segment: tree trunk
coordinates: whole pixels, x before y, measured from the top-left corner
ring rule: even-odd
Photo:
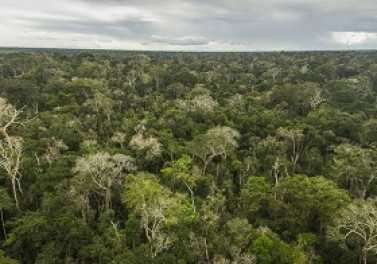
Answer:
[[[82,218],[86,224],[86,217],[85,210],[83,207],[81,210]]]
[[[207,239],[205,237],[204,241],[205,251],[205,256],[207,263],[208,263],[210,259],[209,260],[209,255],[207,243]]]
[[[363,264],[367,264],[367,251],[363,250]]]
[[[297,161],[298,163],[299,156],[300,155],[296,154],[295,155],[291,157],[292,165],[292,175],[293,177],[296,173]]]
[[[3,212],[3,208],[0,208],[0,217],[2,225],[2,227],[5,241],[7,239],[7,235],[5,227]]]
[[[110,204],[111,202],[111,188],[107,188],[105,194],[105,206],[106,210],[109,210],[111,206]]]
[[[20,211],[19,203],[17,194],[16,183],[16,178],[14,177],[12,177],[11,182],[12,186],[12,190],[15,202],[16,209],[19,211]]]
[[[188,189],[190,193],[192,207],[194,211],[195,213],[196,211],[194,196],[194,193],[192,189],[185,180],[184,183]]]
[[[207,167],[210,161],[206,161],[205,159],[204,163],[203,174],[203,176],[205,176],[207,169]]]

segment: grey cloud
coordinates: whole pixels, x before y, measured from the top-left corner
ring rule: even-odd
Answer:
[[[80,11],[61,14],[68,18],[40,18],[30,17],[21,19],[35,31],[41,30],[51,32],[63,32],[102,36],[118,40],[134,40],[147,45],[152,44],[182,46],[209,46],[213,43],[241,43],[246,46],[255,47],[284,47],[318,49],[343,47],[339,43],[331,42],[331,32],[377,32],[377,0],[306,0],[264,0],[239,0],[235,1],[223,0],[188,0],[184,1],[168,0],[163,1],[147,0],[67,0],[63,3],[74,5],[79,2],[81,7],[86,6],[96,11],[94,16],[85,16],[87,10],[80,10],[84,16],[80,16]],[[105,17],[101,17],[101,12],[110,10]],[[126,13],[127,8],[134,9],[135,13]],[[114,10],[120,10],[115,17],[111,17]],[[35,0],[41,4],[48,0]],[[11,1],[7,0],[8,5],[13,5]],[[19,3],[15,9],[21,8]],[[369,48],[373,43],[368,46],[359,46]],[[54,14],[60,15],[58,10]],[[123,15],[122,8],[126,10]]]
[[[51,31],[75,33],[86,34],[91,34],[100,35],[117,38],[140,38],[149,37],[154,31],[153,27],[153,22],[145,21],[138,19],[126,19],[113,22],[107,22],[96,20],[74,20],[70,21],[60,20],[45,20],[39,21],[36,25],[37,28],[44,30]]]
[[[154,35],[151,39],[153,42],[169,44],[170,45],[208,45],[209,41],[201,37],[163,37]]]
[[[227,10],[231,12],[238,10],[249,12],[253,10],[257,10],[260,12],[266,12],[277,10],[286,10],[304,7],[308,9],[312,9],[324,11],[341,10],[345,12],[368,12],[372,15],[376,9],[377,11],[377,2],[374,0],[335,0],[331,1],[325,0],[287,0],[283,1],[279,0],[267,0],[263,1],[257,0],[238,0],[236,1],[222,0],[167,0],[163,1],[149,0],[77,0],[80,2],[89,4],[106,6],[110,5],[117,6],[135,6],[148,8],[149,7],[159,7],[163,9],[167,8],[170,6],[183,5],[200,8],[207,7],[212,7],[214,11],[217,8],[221,8],[225,11]],[[191,10],[185,10],[189,12]]]

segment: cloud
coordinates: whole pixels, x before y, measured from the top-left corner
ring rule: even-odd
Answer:
[[[36,21],[33,27],[36,31],[41,29],[44,31],[53,32],[70,33],[87,34],[88,36],[95,35],[100,35],[106,37],[111,37],[115,39],[128,39],[130,38],[137,39],[149,37],[154,31],[154,26],[153,22],[140,20],[139,18],[131,18],[127,19],[110,22],[106,21],[92,20],[72,20],[68,21],[62,20],[48,20],[50,22],[46,23],[47,20],[37,20]]]
[[[371,43],[377,44],[377,33],[365,32],[331,32],[331,37],[334,42],[338,44],[347,45],[360,45],[364,44]]]
[[[209,41],[201,37],[163,37],[154,35],[151,39],[153,42],[170,44],[171,45],[208,45]]]
[[[57,1],[39,0],[2,0],[0,32],[0,45],[15,46],[49,46],[56,45],[68,47],[79,46],[83,48],[99,47],[130,48],[200,50],[244,50],[313,49],[332,49],[347,48],[351,45],[360,48],[375,48],[375,34],[377,27],[377,1],[373,0],[284,0],[239,0],[235,1],[223,0],[167,0],[163,1],[147,0],[66,0]]]

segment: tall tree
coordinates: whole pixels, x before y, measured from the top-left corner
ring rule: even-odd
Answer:
[[[134,215],[140,219],[140,223],[144,231],[145,236],[149,244],[150,256],[155,257],[161,252],[170,248],[173,242],[172,237],[166,230],[169,225],[178,225],[184,218],[184,216],[179,214],[182,212],[186,213],[191,211],[189,206],[185,205],[184,197],[174,194],[168,189],[159,183],[155,175],[141,172],[127,177],[126,190],[123,197],[124,202]]]
[[[284,128],[280,127],[277,131],[278,136],[282,137],[287,143],[289,145],[290,149],[290,159],[292,166],[292,172],[293,176],[296,172],[297,164],[302,155],[307,151],[308,146],[309,146],[307,141],[305,140],[305,136],[302,129],[298,128]]]
[[[342,210],[335,220],[328,232],[329,237],[338,241],[346,246],[355,247],[355,244],[359,246],[360,250],[360,258],[363,264],[374,263],[377,256],[377,200],[375,199],[361,200],[357,199],[346,208]]]
[[[182,157],[173,163],[171,167],[166,167],[161,170],[163,177],[169,180],[175,186],[183,183],[184,188],[189,192],[191,199],[192,209],[196,210],[195,204],[194,189],[196,186],[197,182],[200,178],[200,170],[196,167],[192,167],[192,159],[187,155],[183,155]]]
[[[346,191],[338,188],[335,183],[321,176],[309,177],[305,175],[297,175],[293,177],[287,177],[277,188],[277,201],[274,207],[277,213],[274,218],[276,222],[285,223],[281,228],[286,228],[295,237],[300,232],[308,232],[323,233],[327,224],[328,224],[338,211],[345,207],[351,201]]]
[[[0,97],[0,134],[3,138],[0,138],[0,166],[6,171],[7,175],[11,182],[12,186],[12,190],[15,203],[17,210],[20,209],[18,196],[17,189],[22,193],[20,181],[21,177],[20,169],[22,153],[22,138],[14,136],[9,135],[8,131],[10,127],[11,127],[18,123],[18,119],[23,110],[18,110],[11,105],[7,103],[6,99]]]
[[[208,130],[205,134],[199,135],[191,142],[190,147],[192,154],[199,158],[203,163],[203,174],[205,174],[209,164],[215,157],[220,156],[226,158],[228,153],[235,149],[238,145],[237,140],[240,136],[238,131],[229,127],[223,126],[219,126]]]
[[[353,197],[365,198],[369,195],[371,190],[372,190],[377,179],[377,163],[375,159],[377,151],[373,149],[367,149],[347,143],[343,143],[336,147],[334,161],[332,168],[337,181],[343,186],[348,188]]]
[[[75,166],[72,170],[76,173],[83,173],[91,178],[95,186],[95,188],[101,192],[105,199],[105,207],[107,210],[111,208],[111,203],[112,189],[114,184],[118,182],[124,177],[124,173],[135,170],[135,160],[131,157],[127,155],[120,154],[116,154],[112,156],[108,153],[104,152],[102,153],[98,153],[87,157],[83,157],[78,159]]]

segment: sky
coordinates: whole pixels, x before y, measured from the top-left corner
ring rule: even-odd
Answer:
[[[170,0],[20,0],[0,0],[0,46],[23,47],[104,49],[137,50],[205,51],[249,51],[314,50],[377,49],[377,0],[188,0],[184,1]]]

